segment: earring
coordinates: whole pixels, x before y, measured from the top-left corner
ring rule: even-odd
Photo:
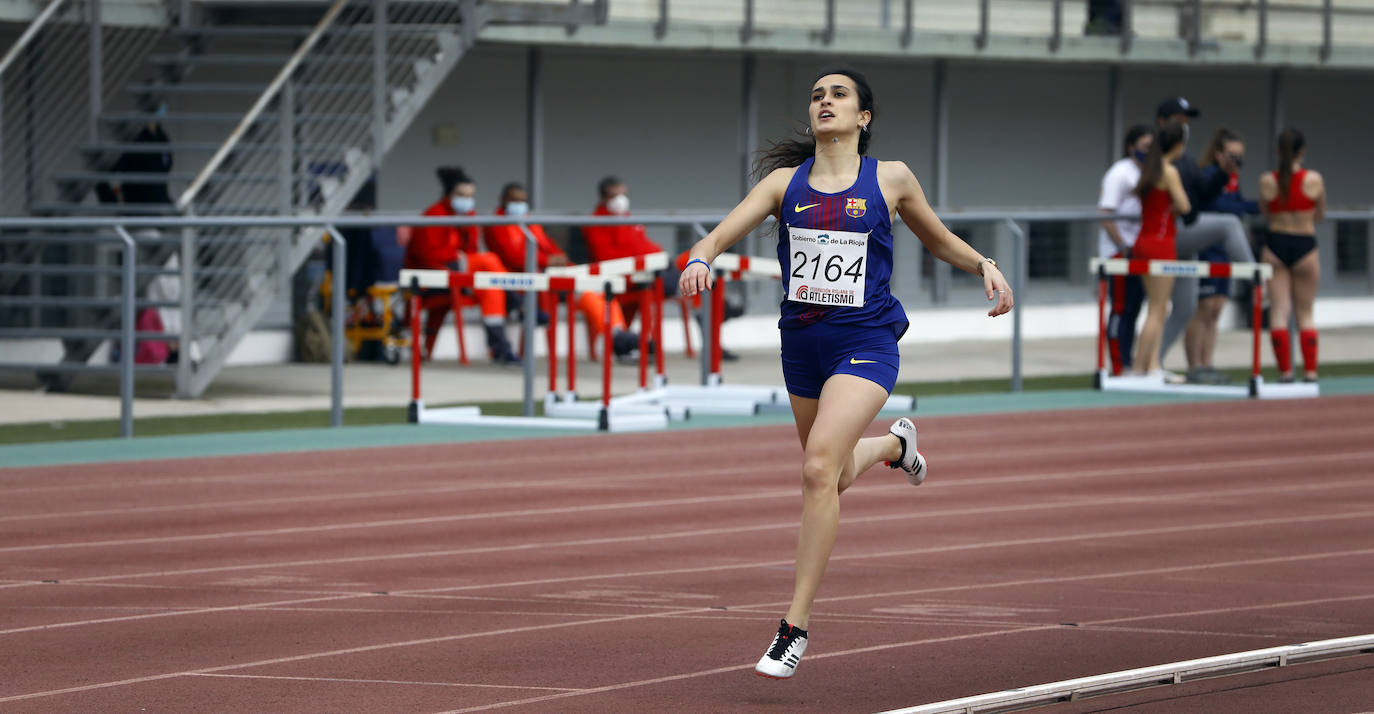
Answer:
[[[868,127],[866,124],[862,125],[861,126],[861,131],[865,132],[869,131]]]
[[[805,129],[805,134],[810,135],[812,135],[812,129],[810,125],[807,125]]]

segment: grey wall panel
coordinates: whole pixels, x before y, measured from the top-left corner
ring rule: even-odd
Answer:
[[[1286,79],[1287,105],[1285,109],[1286,124],[1301,130],[1307,142],[1308,166],[1321,172],[1327,184],[1328,201],[1331,206],[1350,205],[1368,206],[1374,203],[1374,139],[1371,135],[1369,118],[1374,115],[1374,83],[1366,75],[1302,73],[1290,74]]]
[[[1009,67],[993,65],[950,64],[948,84],[950,107],[950,206],[965,207],[1084,205],[1094,203],[1103,170],[1100,148],[1106,140],[1107,70],[1074,66]]]
[[[478,181],[477,210],[487,214],[495,208],[500,188],[507,181],[523,181],[526,164],[526,54],[522,48],[484,48],[466,55],[384,160],[379,183],[379,202],[384,211],[421,211],[440,196],[441,191],[434,170],[441,165],[460,165]],[[447,145],[435,141],[435,129],[443,127],[457,127],[457,144]]]

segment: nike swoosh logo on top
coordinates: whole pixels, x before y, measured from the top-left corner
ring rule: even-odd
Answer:
[[[860,360],[853,358],[850,359],[850,364],[856,365],[860,364],[877,363],[873,360]]]
[[[794,212],[799,213],[804,211],[810,208],[820,205],[819,203],[815,203],[804,206],[799,205],[801,204],[794,204]]]

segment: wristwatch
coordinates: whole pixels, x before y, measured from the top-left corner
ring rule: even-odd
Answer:
[[[990,264],[994,267],[998,266],[996,262],[993,258],[984,257],[979,261],[977,265],[978,273],[980,276],[984,275],[984,271],[983,264],[986,263]]]

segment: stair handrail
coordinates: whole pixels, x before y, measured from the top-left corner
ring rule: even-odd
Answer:
[[[69,0],[52,0],[29,25],[20,37],[0,61],[0,76],[3,76],[8,68],[28,45],[37,34],[63,6],[67,4]]]
[[[281,69],[254,105],[236,126],[234,130],[192,182],[179,197],[176,203],[177,210],[184,212],[220,166],[272,100],[276,98],[285,84],[340,14],[348,0],[335,0],[306,39]]]

